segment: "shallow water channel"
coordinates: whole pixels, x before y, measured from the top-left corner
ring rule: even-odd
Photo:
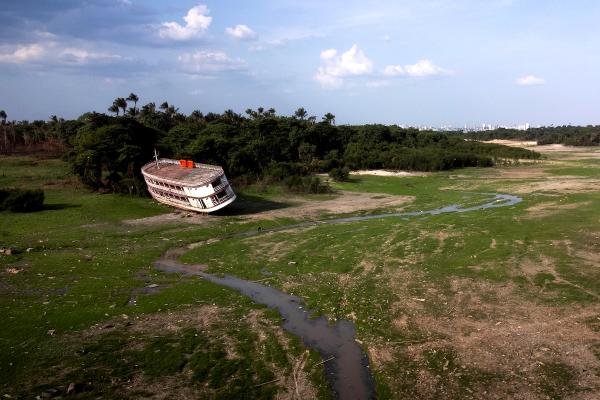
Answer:
[[[206,242],[169,250],[162,258],[154,263],[155,267],[164,271],[200,276],[214,283],[234,289],[249,297],[255,302],[278,310],[284,320],[283,329],[301,338],[306,347],[317,350],[323,359],[327,378],[336,397],[340,399],[376,399],[375,385],[370,371],[367,357],[355,339],[355,328],[352,322],[345,320],[340,320],[333,324],[328,323],[328,317],[310,318],[312,312],[304,308],[302,299],[265,285],[231,276],[216,276],[203,271],[203,266],[182,264],[177,261],[178,257],[187,251]],[[221,238],[221,240],[239,237],[249,237],[263,233],[280,231],[326,224],[348,223],[382,218],[399,217],[407,218],[416,216],[437,215],[447,213],[459,213],[510,206],[520,203],[522,199],[516,196],[504,194],[489,194],[494,197],[487,203],[464,208],[458,204],[432,210],[411,212],[385,213],[331,219],[294,224],[270,229],[248,231],[234,234]]]

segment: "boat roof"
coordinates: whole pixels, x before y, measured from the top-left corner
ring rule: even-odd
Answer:
[[[214,165],[195,163],[195,168],[187,168],[179,166],[179,161],[168,159],[158,159],[158,167],[156,161],[150,162],[143,166],[142,170],[146,175],[150,175],[158,179],[166,180],[171,182],[189,186],[201,186],[211,182],[224,174],[223,168],[219,166]]]

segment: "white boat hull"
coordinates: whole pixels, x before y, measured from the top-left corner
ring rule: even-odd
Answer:
[[[149,192],[156,201],[170,206],[189,211],[208,213],[222,209],[235,201],[236,196],[221,167],[212,165],[194,163],[193,167],[183,167],[183,161],[179,163],[175,160],[161,159],[147,164],[141,169]]]

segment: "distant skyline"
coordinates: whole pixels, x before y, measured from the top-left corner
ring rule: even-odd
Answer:
[[[563,125],[600,124],[600,2],[589,0],[459,0],[361,1],[271,0],[257,1],[57,0],[53,1],[7,0],[0,7],[0,109],[6,110],[9,120],[46,119],[52,114],[72,119],[89,110],[105,113],[115,97],[126,97],[132,91],[141,98],[138,104],[170,102],[187,114],[194,110],[220,113],[229,108],[243,114],[247,108],[274,107],[278,114],[291,115],[296,108],[304,106],[311,115],[335,114],[337,123],[379,123],[424,126],[500,124]]]

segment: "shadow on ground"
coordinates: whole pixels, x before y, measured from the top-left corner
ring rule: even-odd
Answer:
[[[257,214],[269,211],[291,207],[291,204],[269,200],[266,200],[257,196],[247,195],[238,195],[237,199],[233,203],[226,207],[210,214],[212,215],[225,216],[237,216]]]
[[[79,208],[82,206],[78,204],[60,203],[54,203],[52,204],[44,204],[43,209],[44,211],[49,210],[60,210],[74,208]]]

